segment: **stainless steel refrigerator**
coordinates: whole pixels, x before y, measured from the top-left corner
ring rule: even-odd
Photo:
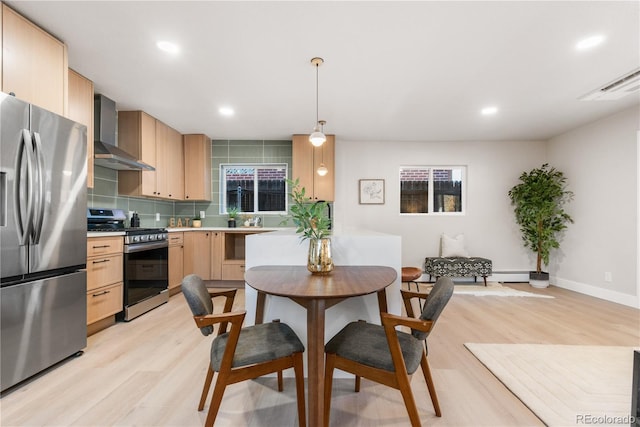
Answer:
[[[0,92],[0,366],[0,390],[3,391],[74,354],[86,347],[86,271],[82,270],[86,265],[86,127]]]

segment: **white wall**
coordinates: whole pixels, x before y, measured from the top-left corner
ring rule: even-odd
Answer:
[[[439,255],[439,235],[444,232],[451,235],[464,233],[469,251],[472,256],[482,256],[492,259],[494,270],[508,270],[529,271],[535,264],[533,256],[522,246],[520,234],[513,218],[513,213],[507,193],[512,186],[516,184],[522,171],[541,166],[546,158],[546,143],[541,141],[519,142],[366,142],[345,141],[337,139],[336,144],[336,195],[334,207],[334,222],[337,228],[344,225],[356,226],[402,236],[402,265],[423,267],[425,257]],[[410,165],[467,165],[467,213],[463,216],[408,216],[399,214],[399,167]],[[358,205],[358,179],[385,179],[385,205]]]
[[[640,108],[634,107],[553,138],[548,143],[548,162],[563,171],[567,177],[570,188],[575,194],[574,200],[567,209],[576,222],[567,229],[558,254],[552,254],[554,262],[552,269],[555,278],[552,282],[564,287],[624,304],[638,307],[638,197],[638,160],[637,135],[640,128]],[[605,272],[611,272],[612,282],[605,282]]]

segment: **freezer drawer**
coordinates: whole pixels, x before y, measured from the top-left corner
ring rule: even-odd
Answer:
[[[0,329],[0,366],[0,386],[2,391],[72,355],[86,347],[87,330],[86,325],[87,311],[86,294],[86,272],[80,271],[60,276],[0,288]]]

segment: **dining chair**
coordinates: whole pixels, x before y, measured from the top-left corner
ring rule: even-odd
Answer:
[[[447,277],[440,277],[428,294],[413,292],[426,300],[419,318],[399,316],[387,313],[381,313],[382,326],[360,321],[350,322],[325,345],[326,360],[325,371],[325,426],[329,425],[330,406],[333,372],[336,368],[356,375],[355,388],[356,393],[360,388],[360,378],[362,377],[399,390],[402,395],[412,426],[416,427],[421,425],[410,383],[412,374],[421,366],[434,408],[436,416],[440,417],[441,413],[428,362],[426,340],[443,310],[453,294],[453,281]],[[395,330],[399,326],[411,327],[411,333]]]
[[[220,324],[217,335],[211,344],[210,361],[198,409],[203,410],[212,380],[217,371],[217,376],[209,409],[204,427],[212,427],[214,423],[227,385],[262,376],[271,373],[278,373],[278,390],[282,391],[282,371],[289,368],[294,368],[297,397],[299,427],[306,427],[303,361],[304,346],[293,330],[287,325],[278,321],[242,328],[246,310],[232,311],[235,290],[225,291],[217,291],[206,287],[204,281],[198,275],[192,274],[185,277],[182,282],[182,292],[192,312],[196,324],[203,335],[207,336],[213,333],[215,324]],[[226,297],[223,313],[213,313],[213,299],[216,295]],[[231,331],[225,332],[229,323]]]

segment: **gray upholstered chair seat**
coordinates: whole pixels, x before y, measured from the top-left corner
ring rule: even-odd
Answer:
[[[278,322],[273,322],[242,328],[232,363],[233,368],[269,361],[288,356],[296,352],[304,352],[304,346],[292,329],[288,325]],[[211,348],[211,365],[214,371],[219,371],[229,333],[225,333],[215,338]]]
[[[362,364],[392,372],[396,372],[390,351],[379,351],[389,346],[384,329],[378,325],[359,321],[350,323],[346,326],[326,344],[325,351]],[[423,341],[416,339],[410,334],[400,331],[396,331],[408,374],[413,374],[420,364],[423,348]]]

